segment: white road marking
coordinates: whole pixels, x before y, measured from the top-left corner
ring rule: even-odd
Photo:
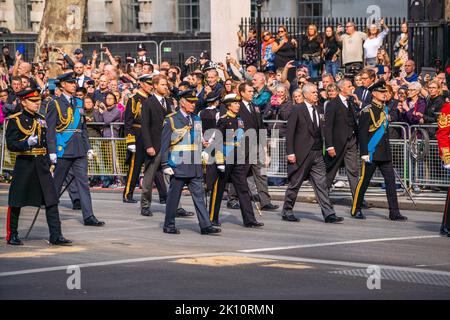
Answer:
[[[352,244],[371,243],[375,242],[396,241],[407,240],[422,239],[439,238],[442,236],[436,235],[429,235],[427,236],[416,236],[406,237],[384,238],[367,239],[359,240],[353,240],[347,241],[333,242],[313,244],[300,245],[266,248],[252,249],[238,250],[238,252],[249,253],[276,251],[295,249],[309,248],[330,246]]]

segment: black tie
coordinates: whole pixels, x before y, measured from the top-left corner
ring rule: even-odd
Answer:
[[[75,98],[73,97],[71,97],[70,100],[70,106],[73,108],[75,108],[76,104],[75,102]]]
[[[317,119],[315,106],[312,106],[313,120],[313,126],[314,130],[317,130],[318,126],[317,125]]]

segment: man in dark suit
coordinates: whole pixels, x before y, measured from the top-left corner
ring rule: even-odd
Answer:
[[[76,62],[74,66],[74,76],[76,77],[77,83],[77,87],[82,88],[85,86],[86,82],[92,80],[92,79],[84,75],[85,67],[85,65],[81,62]]]
[[[374,70],[367,68],[362,70],[360,74],[361,76],[362,83],[363,85],[357,88],[356,87],[355,93],[357,97],[361,104],[358,109],[361,109],[365,106],[370,104],[372,100],[372,95],[370,90],[368,89],[375,83],[376,79],[376,74]]]
[[[154,94],[150,96],[143,102],[141,119],[142,127],[142,136],[147,156],[142,186],[141,203],[141,214],[145,216],[152,216],[151,207],[153,182],[156,174],[160,167],[161,161],[160,153],[161,145],[161,135],[165,117],[172,112],[172,106],[169,101],[165,96],[168,92],[168,87],[167,78],[162,75],[156,75],[153,79]]]
[[[288,174],[289,184],[286,191],[284,204],[282,214],[282,219],[286,221],[298,222],[299,218],[295,217],[292,211],[296,201],[298,192],[304,180],[309,179],[314,189],[317,200],[321,208],[326,223],[336,223],[341,222],[345,219],[336,215],[329,198],[325,175],[326,169],[322,153],[323,144],[321,128],[323,124],[316,109],[318,101],[318,92],[317,87],[313,84],[308,83],[301,89],[305,98],[305,102],[299,105],[294,107],[288,119],[287,128],[286,145],[288,157]]]
[[[250,83],[241,83],[238,89],[242,99],[238,115],[244,123],[245,131],[254,130],[257,138],[259,138],[259,131],[265,129],[262,121],[262,117],[258,109],[255,108],[251,101],[253,100],[254,90]],[[268,182],[267,175],[263,173],[264,159],[258,156],[255,163],[250,163],[250,171],[253,175],[261,206],[261,210],[274,210],[278,209],[278,206],[271,203],[271,199],[268,190]],[[249,153],[259,155],[266,151],[258,152],[257,147],[263,148],[259,144],[255,145],[250,143],[248,138],[246,138],[246,147]],[[233,190],[230,194],[230,199],[238,199]]]
[[[353,89],[351,81],[347,79],[343,79],[338,82],[339,96],[329,102],[326,107],[325,116],[324,134],[326,151],[325,160],[327,167],[327,173],[326,175],[328,188],[331,188],[334,179],[340,167],[344,164],[346,171],[352,194],[354,196],[358,180],[358,168],[356,160],[358,157],[356,133],[357,133],[357,125],[355,107],[353,103],[349,100]]]

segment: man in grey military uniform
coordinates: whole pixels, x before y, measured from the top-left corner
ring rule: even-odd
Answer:
[[[198,99],[194,90],[187,90],[179,93],[180,101],[180,110],[166,116],[164,123],[161,139],[161,162],[164,173],[170,176],[170,182],[166,207],[166,215],[163,230],[164,233],[175,234],[180,234],[179,230],[175,226],[175,221],[176,213],[184,185],[187,185],[194,203],[202,235],[219,233],[221,229],[212,227],[206,207],[204,198],[203,179],[203,172],[201,160],[202,144],[202,132],[201,119],[193,113],[195,109],[195,104]]]
[[[58,78],[62,92],[61,96],[56,98],[49,102],[47,109],[46,119],[48,127],[47,134],[48,150],[51,162],[56,166],[54,177],[56,192],[60,192],[65,179],[71,168],[75,179],[71,182],[76,184],[79,194],[84,223],[87,226],[103,226],[104,222],[100,221],[94,216],[87,172],[88,170],[88,158],[92,159],[95,154],[89,143],[86,124],[84,118],[84,113],[82,101],[74,96],[76,90],[77,82],[73,73],[67,73],[59,76]]]

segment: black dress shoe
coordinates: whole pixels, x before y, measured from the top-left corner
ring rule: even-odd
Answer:
[[[13,245],[23,245],[23,243],[19,237],[17,236],[19,235],[11,235],[9,240],[7,242],[8,244]]]
[[[163,230],[164,233],[173,234],[180,234],[180,232],[177,228],[173,227],[174,228],[168,228],[164,227]]]
[[[262,211],[272,211],[277,209],[280,207],[277,205],[275,205],[271,203],[268,204],[262,207],[261,208]]]
[[[264,226],[264,223],[259,222],[255,221],[257,222],[252,222],[245,224],[244,223],[244,227],[249,228],[258,228]]]
[[[220,227],[221,225],[222,224],[218,221],[211,221],[211,225],[215,227]]]
[[[62,235],[57,238],[49,241],[51,243],[49,244],[56,245],[67,246],[72,244],[72,241],[68,239],[64,238]]]
[[[300,220],[300,219],[296,217],[292,214],[283,214],[282,216],[282,220],[292,222],[299,222]]]
[[[330,215],[325,218],[325,223],[338,223],[343,222],[344,218],[342,217],[337,216],[334,214]]]
[[[240,209],[240,204],[237,202],[228,202],[227,204],[227,208],[232,209]]]
[[[407,217],[402,215],[399,213],[395,214],[390,214],[389,216],[389,220],[394,221],[406,221],[407,219]]]
[[[208,226],[210,227],[202,228],[201,229],[201,234],[204,235],[212,234],[216,234],[221,232],[221,230],[220,228],[216,228],[212,226]]]
[[[450,237],[450,231],[449,229],[442,226],[440,230],[440,234],[444,236]]]
[[[75,200],[73,201],[73,205],[72,209],[75,210],[81,210],[81,205],[80,200]]]
[[[176,217],[191,217],[195,215],[193,212],[189,212],[182,208],[178,208],[176,213]]]
[[[153,214],[150,209],[151,208],[144,207],[146,208],[141,208],[141,215],[146,216],[153,216]]]
[[[93,215],[88,218],[84,220],[84,225],[87,226],[94,226],[98,227],[106,225],[105,224],[105,222],[97,220],[97,218]]]
[[[353,216],[352,214],[352,218],[357,219],[363,220],[366,219],[366,218],[362,212],[360,211],[362,210],[358,210]]]
[[[160,204],[166,204],[166,199],[160,199]]]
[[[137,200],[133,199],[134,198],[126,199],[128,198],[123,198],[123,202],[126,203],[137,203]]]

